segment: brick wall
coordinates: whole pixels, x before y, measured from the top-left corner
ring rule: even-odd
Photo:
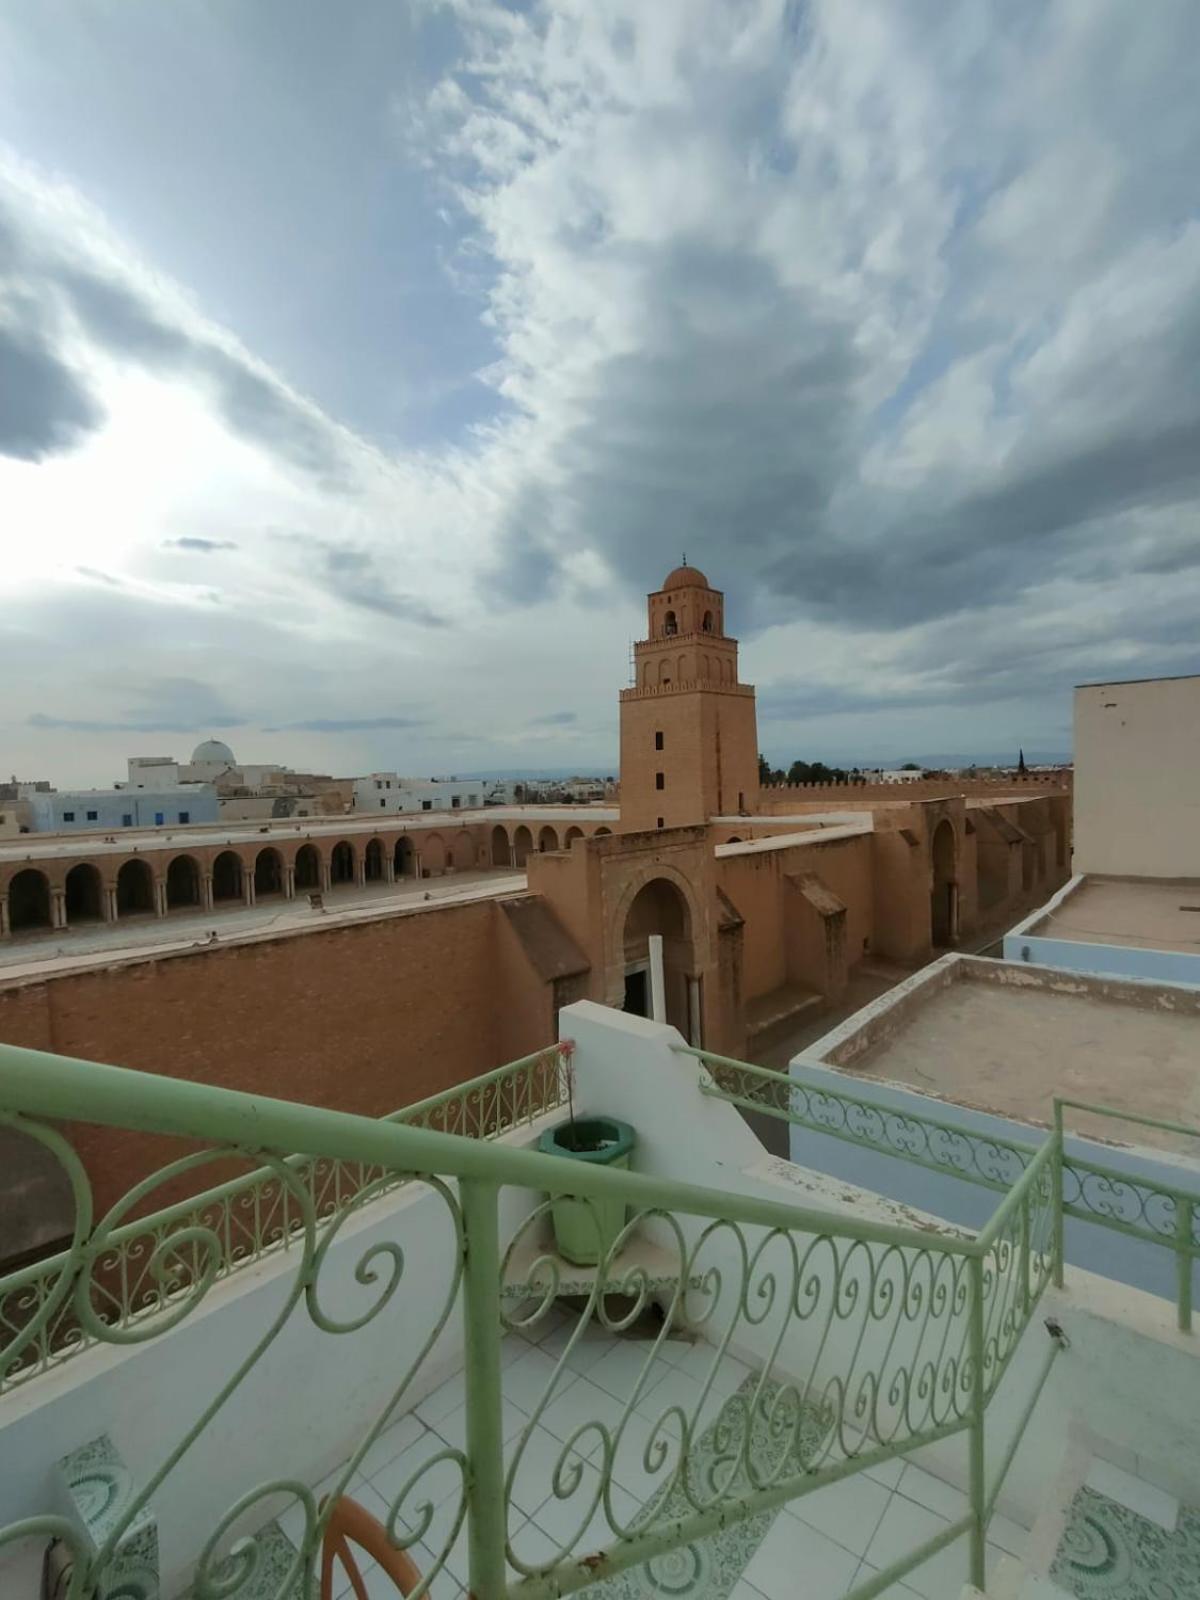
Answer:
[[[552,1000],[548,988],[510,947],[499,961],[501,913],[492,902],[432,908],[368,924],[255,941],[0,987],[0,1041],[375,1116],[387,1113],[551,1042]],[[76,1129],[78,1147],[103,1208],[148,1171],[183,1152],[179,1141],[104,1129]],[[227,1169],[204,1169],[185,1193],[228,1175]],[[155,1193],[154,1204],[166,1203],[166,1191]]]

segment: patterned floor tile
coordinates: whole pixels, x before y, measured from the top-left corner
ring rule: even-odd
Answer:
[[[1070,1508],[1067,1524],[1049,1575],[1054,1582],[1080,1600],[1194,1600],[1200,1593],[1200,1512],[1181,1508],[1175,1533],[1169,1533],[1150,1520],[1085,1486],[1078,1490]]]

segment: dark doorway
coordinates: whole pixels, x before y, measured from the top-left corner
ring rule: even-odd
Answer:
[[[117,879],[117,906],[118,916],[142,913],[152,913],[154,909],[154,883],[149,865],[145,861],[131,860],[124,863],[119,871]]]
[[[10,926],[14,933],[30,927],[49,927],[51,923],[51,905],[48,879],[38,870],[29,868],[15,874],[9,884],[9,904]]]
[[[311,844],[304,844],[297,853],[295,860],[295,884],[297,889],[316,890],[321,889],[321,863],[320,856],[315,846]]]
[[[411,877],[413,873],[412,846],[410,839],[406,837],[402,837],[396,840],[394,851],[394,876],[398,879]]]
[[[79,863],[68,872],[65,882],[65,907],[67,922],[71,925],[80,922],[102,920],[102,886],[99,872],[92,864]]]
[[[168,866],[166,884],[168,910],[184,907],[200,906],[200,876],[196,861],[189,856],[182,855],[173,859]]]
[[[257,899],[282,894],[284,883],[283,862],[279,852],[271,846],[260,851],[256,857],[254,873],[255,895]]]
[[[945,948],[954,944],[957,933],[957,884],[955,880],[955,837],[953,825],[944,817],[938,824],[932,840],[932,858],[933,880],[931,895],[931,938],[934,946]]]
[[[213,902],[224,902],[241,899],[243,894],[242,871],[242,861],[233,851],[226,851],[217,856],[213,864]]]
[[[337,885],[353,884],[355,877],[355,854],[353,845],[346,841],[339,841],[333,848],[331,856],[331,884]]]
[[[689,910],[681,892],[673,882],[659,878],[644,884],[632,901],[626,916],[623,941],[626,974],[641,980],[643,999],[637,1014],[649,1016],[651,1007],[651,993],[647,969],[650,935],[657,935],[663,938],[664,995],[667,1021],[686,1038],[690,1037],[688,983],[694,964]]]
[[[623,1009],[628,1013],[643,1017],[649,1016],[648,973],[644,970],[625,973],[625,996]]]
[[[381,842],[377,839],[372,839],[366,847],[364,858],[365,878],[367,882],[382,882],[384,877],[384,867],[383,848]]]

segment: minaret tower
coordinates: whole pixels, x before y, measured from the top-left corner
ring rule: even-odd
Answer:
[[[758,799],[758,756],[754,687],[738,682],[738,642],[724,634],[724,595],[685,562],[670,573],[659,591],[648,595],[648,637],[635,645],[636,685],[621,693],[621,750],[620,803],[622,832],[705,823],[712,817],[754,810]]]

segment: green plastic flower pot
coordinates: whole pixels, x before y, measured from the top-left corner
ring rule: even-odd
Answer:
[[[561,1257],[577,1265],[596,1265],[625,1226],[627,1207],[621,1200],[583,1200],[550,1192],[556,1246]],[[588,1117],[566,1122],[545,1131],[538,1140],[541,1152],[572,1160],[627,1169],[637,1136],[629,1124],[608,1117]]]

